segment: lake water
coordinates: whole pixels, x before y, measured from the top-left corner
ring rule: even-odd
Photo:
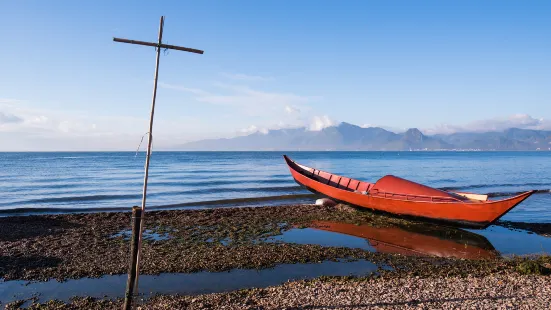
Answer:
[[[289,156],[300,163],[320,169],[372,182],[387,174],[392,174],[437,188],[452,189],[487,194],[500,198],[533,188],[540,191],[506,214],[503,220],[551,223],[551,152],[287,152]],[[0,213],[6,215],[13,213],[60,212],[102,210],[129,210],[131,206],[140,204],[143,179],[144,153],[123,152],[56,152],[52,153],[0,153]],[[148,207],[168,208],[219,207],[231,205],[262,205],[313,202],[313,198],[293,181],[282,157],[283,152],[153,152],[151,160],[148,199]]]

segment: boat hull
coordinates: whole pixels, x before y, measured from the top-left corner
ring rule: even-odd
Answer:
[[[316,175],[307,167],[296,163],[286,156],[284,156],[295,181],[309,190],[317,194],[342,203],[400,216],[419,218],[463,227],[480,228],[485,228],[530,196],[535,191],[529,191],[507,199],[495,201],[462,201],[452,202],[428,201],[417,201],[404,199],[388,198],[363,192],[352,191],[348,188],[339,187],[342,177],[339,177],[339,186],[331,185],[331,177],[327,183],[321,182],[319,178],[315,179],[309,174]]]

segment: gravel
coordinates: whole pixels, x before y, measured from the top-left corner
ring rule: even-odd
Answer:
[[[482,278],[475,277],[425,278],[407,278],[376,279],[364,281],[333,281],[293,282],[280,286],[246,292],[239,296],[228,294],[215,294],[200,296],[199,298],[161,297],[142,307],[142,309],[163,309],[176,308],[199,309],[209,307],[219,309],[432,309],[436,308],[445,309],[549,309],[551,305],[551,283],[548,276],[521,276],[509,274],[507,275],[494,275]]]
[[[139,306],[138,309],[286,309],[551,309],[551,283],[548,276],[524,276],[511,273],[478,277],[437,277],[421,278],[417,277],[364,279],[337,279],[290,282],[283,285],[261,289],[242,290],[237,292],[194,296],[158,296]],[[88,298],[75,300],[71,303],[51,302],[42,305],[36,304],[30,307],[36,309],[120,309],[123,301],[98,301]]]

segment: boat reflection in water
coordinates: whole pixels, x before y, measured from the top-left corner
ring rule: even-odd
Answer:
[[[315,221],[312,228],[327,231],[365,238],[373,248],[382,253],[391,253],[412,256],[430,256],[465,259],[485,259],[494,258],[499,255],[492,245],[484,236],[463,230],[453,228],[434,226],[428,227],[424,226],[405,226],[377,227],[336,222],[319,221]]]

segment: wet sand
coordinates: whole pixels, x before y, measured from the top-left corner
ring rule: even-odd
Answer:
[[[474,277],[481,279],[504,276],[516,278],[520,281],[540,281],[536,278],[520,274],[548,274],[551,261],[548,256],[504,258],[497,254],[484,259],[473,260],[419,255],[412,256],[380,250],[374,252],[366,248],[300,243],[274,242],[270,240],[290,230],[315,227],[315,223],[321,221],[342,223],[353,226],[382,228],[397,227],[409,231],[426,230],[427,224],[382,216],[341,206],[333,207],[323,207],[310,205],[293,205],[261,208],[234,208],[203,210],[181,210],[148,212],[146,219],[147,240],[144,244],[141,272],[146,275],[154,275],[164,273],[187,273],[207,271],[216,272],[237,269],[264,269],[283,264],[314,263],[336,260],[365,260],[374,264],[379,278],[383,286],[391,286],[388,281],[430,279],[427,283],[455,278]],[[85,214],[45,215],[0,218],[0,277],[7,281],[16,280],[36,280],[43,281],[53,278],[62,280],[125,274],[127,270],[129,241],[126,234],[130,228],[130,213],[91,213]],[[176,307],[180,301],[188,303],[188,297],[166,297],[150,299],[151,305],[170,305],[169,300]],[[430,226],[440,236],[457,235],[457,229]],[[550,233],[540,224],[537,232],[543,235]],[[101,308],[105,306],[102,301],[87,301]],[[295,286],[295,294],[300,291],[305,282]],[[331,285],[350,285],[330,280]],[[490,252],[496,251],[490,247],[483,250]],[[205,295],[207,300],[218,295]],[[465,247],[473,247],[465,240]],[[278,288],[285,293],[289,288]],[[290,302],[287,307],[298,307]],[[522,229],[530,229],[529,225],[524,225]],[[224,292],[221,296],[231,296]]]

